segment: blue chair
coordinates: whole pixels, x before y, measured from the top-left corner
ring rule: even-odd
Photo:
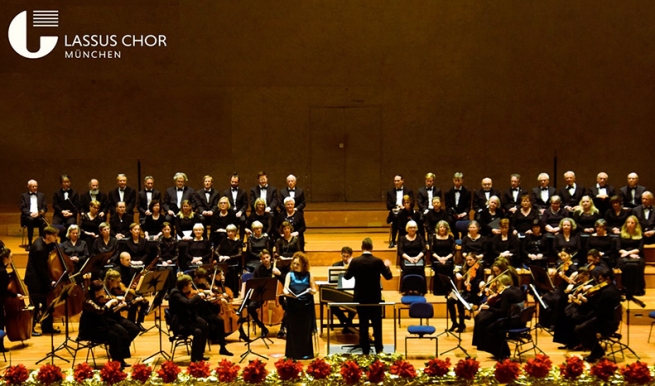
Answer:
[[[459,238],[456,240],[460,242],[458,244],[462,245],[461,244],[461,238],[464,236],[468,233],[468,228],[471,221],[469,220],[459,220],[461,221],[456,221],[455,226],[456,231],[461,235],[463,236]]]
[[[519,362],[522,362],[521,355],[533,349],[535,356],[538,350],[543,353],[543,351],[537,347],[535,342],[532,338],[532,330],[531,322],[536,311],[536,306],[530,306],[522,309],[520,316],[520,324],[524,326],[522,327],[506,330],[505,342],[508,344],[514,344],[514,348],[513,359],[516,359],[517,354]],[[532,345],[525,349],[523,348],[527,345]]]
[[[405,290],[409,290],[409,291],[418,289],[425,288],[425,280],[422,276],[414,274],[410,274],[404,276],[402,280],[402,286]],[[406,295],[401,298],[401,305],[397,306],[398,318],[398,326],[401,327],[401,310],[405,309],[409,310],[410,306],[415,303],[425,303],[427,299],[423,296],[417,295]]]
[[[651,336],[653,328],[653,325],[655,325],[655,321],[654,320],[651,324],[651,325],[649,333],[648,343],[650,343]],[[649,318],[650,318],[655,320],[655,311],[653,311],[648,314]]]
[[[3,341],[6,335],[6,332],[4,330],[0,330],[0,342]],[[3,357],[5,362],[7,362],[5,352],[2,352]]]
[[[241,279],[244,283],[253,277],[255,275],[252,273],[244,273],[243,275],[242,273]]]
[[[176,349],[181,346],[185,346],[187,350],[187,355],[190,355],[190,347],[192,343],[192,338],[189,336],[175,333],[170,326],[170,311],[168,307],[164,310],[166,325],[167,325],[169,340],[171,343],[171,349],[170,360],[173,361]]]
[[[435,339],[435,356],[438,356],[438,340],[437,336],[430,336],[436,332],[436,327],[429,325],[429,319],[433,317],[434,315],[433,305],[425,302],[412,303],[409,308],[409,316],[412,318],[419,318],[419,325],[412,325],[408,326],[407,331],[410,336],[405,336],[405,356],[407,359],[407,341],[410,339]],[[423,325],[423,319],[426,319],[426,325]]]

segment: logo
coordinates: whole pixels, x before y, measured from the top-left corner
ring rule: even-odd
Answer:
[[[22,11],[13,19],[9,27],[8,34],[9,41],[13,49],[20,55],[26,58],[33,59],[41,58],[49,54],[55,47],[58,41],[58,36],[40,36],[40,49],[36,52],[32,52],[27,49],[27,11]],[[33,10],[32,24],[34,28],[58,28],[58,23],[59,15],[57,10]]]

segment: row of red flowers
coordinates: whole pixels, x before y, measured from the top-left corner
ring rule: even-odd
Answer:
[[[461,359],[454,367],[449,359],[443,360],[436,358],[429,361],[423,369],[418,371],[412,364],[398,355],[388,357],[374,357],[372,361],[365,363],[357,358],[345,358],[337,355],[327,359],[314,359],[303,372],[303,364],[289,359],[281,359],[274,363],[278,381],[298,380],[305,376],[312,380],[327,380],[340,381],[348,385],[356,384],[363,380],[373,383],[383,382],[388,377],[411,380],[421,376],[429,378],[452,377],[451,370],[457,380],[468,381],[475,379],[480,374],[480,363],[474,359]],[[269,374],[265,363],[258,359],[250,362],[242,370],[239,365],[223,359],[212,372],[210,364],[203,361],[190,364],[186,369],[186,378],[203,379],[214,377],[222,383],[238,382],[256,384],[264,382]],[[553,375],[553,365],[549,357],[539,354],[527,361],[523,366],[508,359],[496,363],[493,369],[493,377],[499,383],[511,383],[519,379],[521,375],[529,379],[542,379]],[[616,364],[606,359],[590,367],[589,374],[601,381],[607,381],[620,374],[625,382],[635,384],[648,384],[654,380],[646,363],[638,362],[623,366],[620,370]],[[114,385],[128,378],[128,374],[122,370],[118,362],[108,362],[98,373],[86,363],[80,363],[74,368],[72,375],[75,382],[82,383],[98,375],[99,379],[107,385]],[[130,371],[131,379],[143,384],[156,376],[166,383],[177,382],[182,369],[174,362],[166,361],[155,372],[151,366],[141,363],[135,364]],[[585,373],[585,362],[578,357],[570,357],[557,367],[559,376],[572,382]],[[34,381],[47,386],[63,381],[66,377],[58,366],[44,364],[34,375]],[[2,379],[6,385],[22,385],[30,379],[30,371],[23,365],[15,365],[7,368]]]

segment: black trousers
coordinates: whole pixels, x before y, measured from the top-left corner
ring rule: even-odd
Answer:
[[[33,317],[33,330],[36,325],[43,314],[47,309],[48,305],[47,300],[47,296],[38,294],[31,294],[32,302],[35,307]],[[48,317],[41,322],[41,327],[42,331],[48,331],[53,329],[53,316],[51,313]]]
[[[360,325],[359,334],[359,342],[363,355],[368,355],[370,351],[369,330],[369,325],[373,327],[373,333],[375,348],[378,354],[383,352],[382,333],[382,311],[381,306],[358,306],[357,311],[359,318]]]
[[[99,342],[105,341],[109,347],[109,354],[112,360],[122,362],[126,358],[131,357],[130,350],[131,339],[128,331],[120,324],[117,321],[112,328],[106,331],[100,336],[95,336]]]
[[[30,216],[21,215],[21,223],[26,226],[28,234],[27,236],[28,240],[28,245],[31,245],[33,238],[34,232],[34,228],[39,228],[39,236],[42,236],[45,225],[41,217],[34,218]]]
[[[204,319],[198,317],[191,323],[182,325],[174,332],[177,334],[189,336],[193,337],[191,352],[191,362],[200,361],[203,359],[206,342],[209,334],[209,327],[207,323]]]
[[[128,314],[127,318],[132,322],[137,323],[143,323],[147,311],[149,306],[149,301],[144,301],[137,304],[132,304],[128,309]],[[136,317],[138,312],[138,318]]]

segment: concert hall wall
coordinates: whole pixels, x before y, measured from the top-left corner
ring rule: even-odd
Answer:
[[[116,173],[127,172],[130,186],[137,187],[138,159],[142,176],[153,174],[160,191],[171,185],[174,172],[185,171],[193,188],[200,188],[204,174],[213,174],[216,188],[226,189],[231,172],[239,171],[245,189],[255,185],[257,171],[266,169],[272,186],[283,187],[286,174],[295,173],[313,201],[320,181],[349,189],[356,178],[375,200],[382,200],[396,173],[403,173],[410,188],[419,188],[427,171],[437,173],[436,185],[448,189],[453,172],[463,171],[468,188],[479,188],[480,179],[489,175],[497,188],[506,189],[512,172],[523,174],[523,187],[535,187],[538,172],[553,173],[556,154],[558,186],[563,184],[563,172],[576,170],[580,184],[590,186],[600,170],[610,173],[610,185],[624,186],[628,172],[638,171],[642,185],[654,188],[653,149],[655,41],[655,8],[650,1],[611,2],[547,0],[538,1],[480,0],[245,0],[145,0],[47,1],[5,0],[0,5],[0,31],[5,31],[19,11],[37,9],[59,9],[58,44],[52,53],[40,59],[26,59],[16,54],[5,37],[0,38],[0,123],[5,181],[0,204],[16,206],[29,178],[36,178],[50,201],[62,171],[71,174],[75,189],[85,189],[90,177],[99,177],[104,191],[115,186]],[[166,35],[166,47],[119,47],[119,59],[66,59],[66,52],[91,47],[65,47],[63,39],[85,34]],[[28,32],[28,47],[37,52],[41,31]],[[342,141],[329,130],[345,131]]]

